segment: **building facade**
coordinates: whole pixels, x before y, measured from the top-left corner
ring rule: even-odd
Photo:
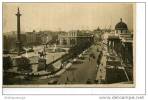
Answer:
[[[127,25],[123,22],[122,23],[122,19],[120,19],[120,22],[116,24],[115,29],[115,34],[109,34],[107,39],[108,51],[111,52],[115,51],[116,52],[118,56],[120,56],[124,63],[128,64],[133,65],[133,35],[132,33],[128,31],[128,29]]]
[[[116,24],[115,28],[115,32],[110,33],[106,34],[106,39],[107,53],[106,70],[106,79],[107,83],[121,82],[125,81],[128,82],[132,82],[133,80],[133,48],[133,34],[130,32],[129,31],[127,26],[120,18],[120,22]]]
[[[73,46],[77,44],[77,40],[78,32],[76,31],[70,31],[68,32],[60,32],[59,36],[58,34],[58,38],[59,44],[60,46],[69,47]]]
[[[84,43],[93,42],[93,38],[94,36],[90,33],[92,32],[88,31],[90,32],[86,31],[72,30],[74,31],[65,32],[61,32],[58,36],[59,45],[65,47],[71,47],[81,43]]]

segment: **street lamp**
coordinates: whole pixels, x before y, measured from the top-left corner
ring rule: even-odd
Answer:
[[[53,62],[54,60],[54,54],[52,56],[53,58]]]

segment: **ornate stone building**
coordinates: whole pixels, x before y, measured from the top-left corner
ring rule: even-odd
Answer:
[[[70,47],[76,45],[77,41],[77,35],[78,35],[77,31],[71,31],[67,32],[61,32],[58,36],[59,45],[62,46],[66,47]]]
[[[81,43],[86,43],[91,42],[92,44],[94,37],[91,33],[90,31],[83,30],[79,31],[81,30],[71,30],[73,31],[65,32],[61,32],[58,36],[59,46],[67,47],[71,47]]]
[[[106,81],[107,83],[122,82],[133,82],[133,50],[133,34],[130,32],[129,31],[127,26],[120,18],[120,22],[116,24],[115,28],[115,32],[109,33],[106,34],[107,52],[106,70]]]
[[[127,63],[131,65],[133,65],[133,35],[132,33],[128,31],[128,27],[127,26],[122,20],[121,18],[120,21],[120,22],[116,24],[115,29],[115,34],[112,34],[108,35],[108,40],[107,38],[108,42],[108,48],[109,52],[112,51],[110,52],[114,51],[116,52],[118,56],[120,56],[123,61],[123,62]]]

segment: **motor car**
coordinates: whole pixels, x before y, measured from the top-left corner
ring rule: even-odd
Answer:
[[[50,79],[52,80],[48,81],[48,84],[57,84],[58,80],[56,79]]]

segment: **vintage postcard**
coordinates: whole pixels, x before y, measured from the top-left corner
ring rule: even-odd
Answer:
[[[3,87],[96,87],[135,87],[135,72],[136,68],[135,61],[135,19],[135,7],[136,7],[134,3],[13,3],[3,2],[3,12],[2,16],[3,34],[2,32],[3,40]]]

